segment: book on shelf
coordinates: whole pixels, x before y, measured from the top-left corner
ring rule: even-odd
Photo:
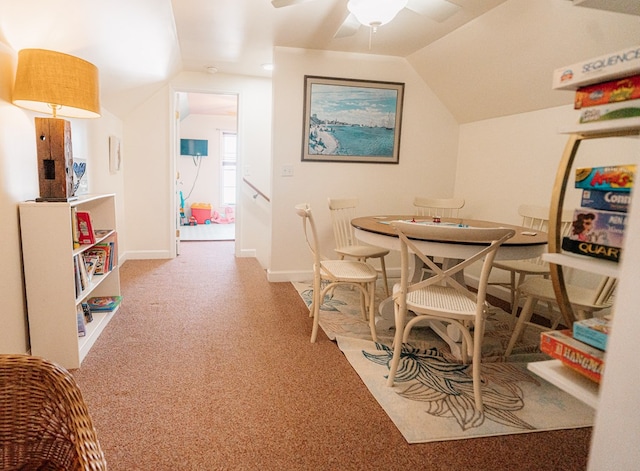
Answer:
[[[95,244],[94,249],[104,249],[104,254],[105,259],[104,264],[104,274],[112,270],[114,266],[115,254],[115,241],[108,241],[107,242],[103,242]]]
[[[84,302],[82,303],[81,304],[81,308],[82,308],[86,323],[89,323],[93,321],[93,316],[89,306],[88,303]]]
[[[80,243],[78,239],[78,230],[76,208],[71,208],[71,216],[72,222],[71,224],[72,232],[73,248],[75,249],[80,247]]]
[[[75,293],[76,297],[80,296],[82,292],[83,288],[81,283],[79,267],[78,262],[78,258],[79,257],[75,256],[73,257],[74,269]]]
[[[90,213],[87,211],[76,211],[77,225],[78,236],[78,240],[80,244],[91,244],[95,243],[95,236],[92,222]]]
[[[640,74],[619,79],[620,78],[578,88],[575,95],[574,104],[574,108],[576,109],[626,101],[640,98]]]
[[[618,51],[563,67],[553,70],[552,89],[564,90],[575,90],[579,87],[603,82],[617,78],[627,77],[640,74],[640,46],[633,46]]]
[[[596,348],[590,346],[573,338],[571,330],[568,329],[559,331],[549,331],[541,333],[541,338],[540,347],[542,352],[554,358],[559,360],[565,365],[573,370],[598,383],[600,382],[605,366],[605,352]]]
[[[83,255],[81,254],[76,255],[77,261],[76,265],[78,269],[81,285],[81,289],[84,290],[88,287],[90,281]]]
[[[590,257],[616,262],[620,261],[622,254],[622,249],[617,247],[612,247],[591,242],[580,241],[571,239],[568,237],[563,237],[562,242],[562,249],[569,252]]]
[[[580,124],[632,118],[640,117],[640,99],[633,100],[612,103],[608,103],[596,106],[588,107],[582,109],[578,120]]]
[[[592,317],[594,318],[575,321],[573,325],[573,338],[601,350],[606,351],[608,336],[611,330],[611,321],[607,318]]]
[[[106,236],[111,232],[113,232],[109,229],[95,229],[94,232],[96,239],[98,239],[102,238]]]
[[[585,167],[576,169],[575,174],[575,188],[625,192],[630,192],[633,187],[636,170],[636,164],[630,164],[626,165],[618,165],[595,167]]]
[[[87,300],[87,304],[92,312],[108,312],[112,311],[120,304],[122,300],[122,296],[95,296],[97,297],[92,297]]]
[[[83,254],[83,259],[86,267],[86,271],[88,276],[88,280],[91,281],[92,278],[95,273],[98,261],[96,257],[89,256],[85,254]]]
[[[77,324],[78,336],[83,338],[86,334],[86,330],[84,313],[81,308],[82,307],[78,306],[77,311]]]
[[[582,191],[581,202],[581,207],[607,211],[621,212],[626,213],[628,210],[631,200],[631,194],[626,192],[622,192],[598,190],[591,190],[585,189]]]
[[[96,245],[87,250],[84,254],[85,258],[89,258],[95,262],[95,266],[94,275],[102,275],[108,272],[107,260],[108,256],[106,248],[103,246]]]

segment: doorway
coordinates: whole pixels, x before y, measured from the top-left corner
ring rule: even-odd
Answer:
[[[238,95],[232,94],[189,92],[176,92],[178,115],[176,126],[177,143],[176,170],[177,179],[176,184],[179,210],[177,231],[179,241],[206,240],[236,240],[235,215],[237,188],[237,167]]]

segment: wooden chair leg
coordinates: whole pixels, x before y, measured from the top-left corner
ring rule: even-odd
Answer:
[[[377,342],[377,336],[375,318],[375,288],[376,284],[375,281],[369,284],[369,323],[373,342]]]
[[[387,381],[387,386],[392,387],[394,383],[395,376],[398,368],[402,350],[403,343],[402,341],[405,322],[405,316],[401,311],[400,307],[394,302],[395,326],[395,330],[392,362],[391,360],[390,369]]]
[[[314,285],[312,307],[313,325],[311,339],[311,344],[316,342],[319,324],[319,313],[321,304],[321,300],[324,295],[321,288],[321,283],[319,279],[314,279]]]
[[[526,300],[519,317],[513,332],[507,348],[505,352],[505,356],[509,356],[515,344],[521,336],[524,330],[526,322],[529,322],[536,304],[538,300],[532,296],[528,296]]]
[[[484,333],[484,319],[478,323],[481,325],[475,325],[473,344],[473,356],[472,361],[474,396],[476,409],[480,412],[483,412],[483,404],[481,386],[482,388],[481,375],[481,356],[482,340]]]
[[[385,259],[383,255],[380,259],[381,268],[383,281],[386,295],[389,298],[390,294],[387,276],[386,270]]]

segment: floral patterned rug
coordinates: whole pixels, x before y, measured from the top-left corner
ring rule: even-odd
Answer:
[[[393,330],[377,330],[378,342],[372,342],[368,325],[361,317],[357,293],[341,287],[335,290],[332,296],[327,296],[321,310],[320,325],[329,338],[334,340],[370,391],[409,443],[419,443],[591,426],[596,411],[527,370],[525,362],[549,359],[538,352],[539,330],[531,328],[509,358],[504,358],[502,353],[511,333],[510,315],[497,308],[490,316],[487,323],[482,369],[484,412],[478,411],[475,406],[470,367],[462,364],[452,355],[449,346],[428,328],[413,328],[409,343],[405,345],[394,387],[385,386],[392,355]],[[312,292],[310,283],[292,283],[309,306]],[[380,300],[385,296],[380,288],[377,293]]]

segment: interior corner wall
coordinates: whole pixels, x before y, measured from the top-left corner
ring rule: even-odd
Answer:
[[[164,86],[140,106],[127,115],[124,121],[124,134],[122,144],[125,196],[125,219],[127,223],[126,257],[134,259],[155,258],[171,258],[175,252],[175,219],[171,218],[170,200],[171,196],[171,155],[169,90],[168,86]]]
[[[577,122],[577,111],[568,105],[538,111],[480,121],[461,125],[455,187],[455,194],[466,199],[465,217],[518,224],[522,221],[517,211],[520,204],[549,206],[559,164],[569,136],[558,131]],[[631,138],[587,140],[581,144],[579,156],[575,161],[574,168],[603,164],[603,159],[608,165],[629,163],[630,155],[637,154],[637,139]],[[565,203],[565,209],[572,209],[580,206],[580,191],[568,191]]]
[[[305,244],[299,218],[293,210],[295,204],[307,202],[311,204],[319,231],[323,250],[327,256],[332,256],[334,245],[327,202],[328,197],[358,197],[360,201],[359,214],[413,213],[412,198],[417,195],[440,197],[453,197],[456,166],[458,135],[458,125],[446,108],[404,59],[394,57],[284,48],[276,48],[274,52],[273,93],[273,209],[271,245],[272,260],[268,275],[271,281],[291,281],[310,278],[311,257]],[[405,83],[405,91],[401,135],[399,164],[301,162],[304,75],[310,75]],[[292,166],[294,176],[281,176],[282,166]],[[399,266],[399,261],[393,259],[388,266]]]
[[[177,195],[172,194],[173,182],[175,176],[172,110],[175,91],[191,91],[201,93],[237,94],[239,98],[238,131],[239,169],[249,165],[252,181],[265,194],[270,195],[271,141],[271,79],[220,74],[215,75],[193,72],[182,72],[127,116],[124,121],[123,158],[125,169],[125,180],[127,235],[127,258],[137,259],[148,258],[171,258],[175,253],[175,224],[177,213]],[[270,255],[263,236],[269,232],[265,221],[270,221],[270,206],[261,205],[258,209],[239,179],[241,200],[236,210],[236,226],[242,233],[236,241],[236,255],[242,256],[248,253],[258,258],[262,264],[267,263]],[[244,206],[250,207],[250,217],[245,218],[243,214]]]

